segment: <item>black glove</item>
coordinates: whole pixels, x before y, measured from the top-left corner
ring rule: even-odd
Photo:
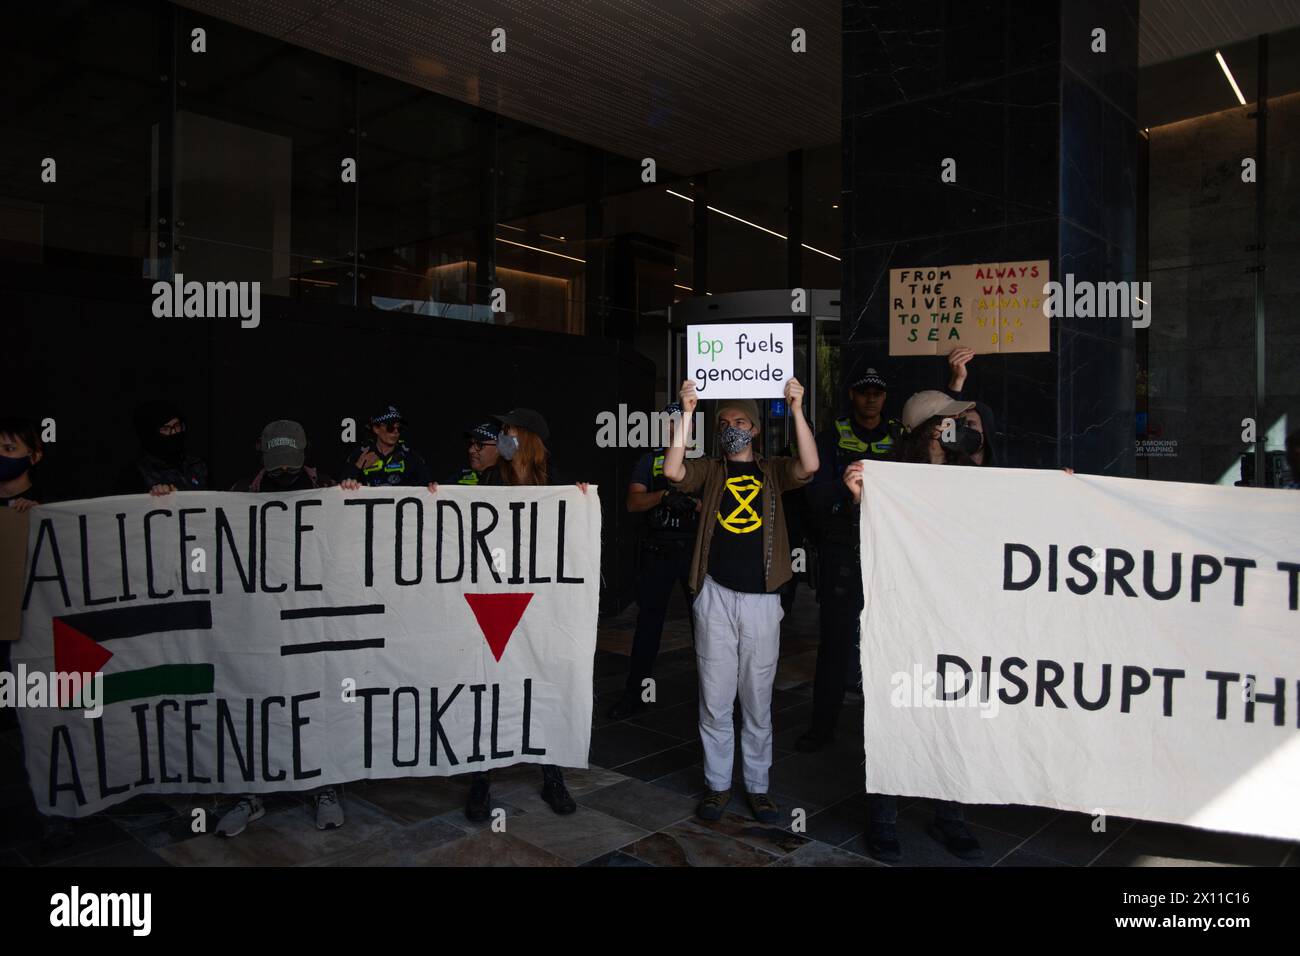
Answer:
[[[695,514],[697,502],[695,498],[675,490],[669,490],[665,495],[660,505],[675,516],[684,518]]]

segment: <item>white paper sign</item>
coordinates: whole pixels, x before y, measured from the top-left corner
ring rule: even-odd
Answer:
[[[793,327],[791,323],[740,323],[730,324],[687,326],[686,369],[688,376],[694,380],[700,399],[763,398],[782,397],[787,382],[794,374]]]
[[[1025,804],[1300,840],[1296,796],[1300,791],[1300,690],[1300,492],[1067,475],[1061,472],[866,462],[865,471],[860,545],[865,598],[861,640],[865,709],[866,784],[869,791],[977,803]]]
[[[13,647],[13,665],[24,673],[23,694],[50,674],[93,673],[103,714],[89,718],[56,689],[44,703],[25,696],[19,711],[31,787],[41,812],[80,817],[142,793],[262,792],[311,788],[363,778],[460,774],[523,762],[586,767],[589,749],[600,552],[600,512],[596,488],[465,488],[443,485],[435,495],[417,488],[331,489],[284,494],[180,493],[160,498],[125,496],[44,506],[31,511],[23,636]]]

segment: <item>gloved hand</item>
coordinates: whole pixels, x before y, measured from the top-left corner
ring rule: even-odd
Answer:
[[[662,506],[674,515],[683,518],[695,515],[697,503],[695,498],[675,490],[669,490],[662,501]]]

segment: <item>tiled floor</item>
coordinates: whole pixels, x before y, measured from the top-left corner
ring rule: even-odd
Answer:
[[[696,680],[689,625],[682,605],[673,607],[656,671],[657,702],[643,714],[621,722],[606,717],[623,684],[635,608],[602,622],[595,669],[596,700],[590,769],[565,772],[580,810],[570,817],[556,817],[539,798],[539,768],[525,765],[493,773],[493,804],[505,811],[504,832],[468,822],[461,813],[467,785],[454,777],[363,781],[345,787],[346,826],[336,831],[316,831],[306,795],[287,793],[267,798],[267,815],[234,840],[191,832],[192,809],[220,812],[228,798],[139,797],[79,824],[74,846],[54,853],[41,851],[39,823],[19,767],[16,730],[0,734],[0,817],[0,865],[204,865],[747,866],[878,866],[865,856],[866,798],[862,791],[861,703],[851,696],[837,742],[813,756],[795,752],[793,742],[806,728],[811,714],[811,683],[816,655],[816,604],[803,589],[784,625],[781,662],[773,701],[775,736],[772,794],[785,811],[803,810],[801,832],[758,824],[748,814],[738,781],[728,815],[713,825],[693,819],[694,800],[704,789],[696,721]],[[984,865],[1029,866],[1300,865],[1300,850],[1291,844],[1118,819],[1109,820],[1104,833],[1094,832],[1089,816],[1030,807],[969,806],[967,818],[986,851],[982,864],[961,863],[926,834],[931,810],[918,800],[900,806],[899,829],[906,866]]]

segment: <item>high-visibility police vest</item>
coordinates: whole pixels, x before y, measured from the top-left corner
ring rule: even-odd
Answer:
[[[835,420],[834,425],[838,436],[837,447],[837,458],[841,464],[841,470],[853,461],[868,457],[877,458],[886,458],[892,455],[896,439],[901,438],[904,430],[902,423],[892,419],[886,421],[887,432],[883,438],[869,443],[859,438],[853,429],[851,420],[846,417]]]
[[[868,458],[884,459],[892,456],[896,443],[901,439],[906,430],[900,422],[894,419],[886,420],[886,435],[873,442],[865,442],[855,433],[850,419],[846,417],[835,420],[834,425],[837,436],[834,473],[836,482],[849,464],[855,461]],[[858,532],[856,522],[845,521],[840,512],[844,502],[840,502],[832,507],[829,514],[822,515],[822,547],[832,546],[855,550],[858,542]],[[833,572],[836,560],[828,551],[822,555],[828,572]],[[840,561],[849,560],[843,557],[844,552],[839,550]]]
[[[478,485],[481,479],[479,473],[467,467],[462,469],[456,481],[457,485]]]

